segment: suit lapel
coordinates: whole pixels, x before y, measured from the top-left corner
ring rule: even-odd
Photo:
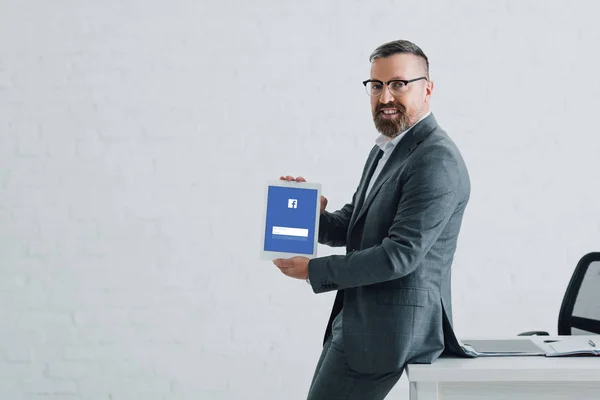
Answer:
[[[370,155],[367,162],[368,166],[365,175],[363,179],[360,183],[358,190],[358,195],[356,203],[355,209],[359,210],[364,201],[365,194],[372,176],[383,153],[378,146],[375,146]]]
[[[378,161],[372,158],[370,166],[369,173],[361,184],[359,202],[358,200],[356,209],[360,211],[353,213],[356,215],[351,222],[349,231],[353,228],[354,224],[361,218],[368,208],[381,187],[392,175],[402,163],[416,148],[437,126],[434,116],[431,114],[414,126],[400,141],[396,146],[377,178],[367,198],[364,200],[364,195],[369,184],[370,179]]]
[[[357,210],[360,210],[363,202],[364,202],[365,193],[371,178],[383,153],[378,146],[374,146],[370,153],[366,163],[366,168],[362,178],[357,189],[357,194],[354,205],[354,211],[352,214],[351,219],[349,224],[348,235],[351,231],[351,227],[353,226],[356,219],[357,214],[358,214]]]

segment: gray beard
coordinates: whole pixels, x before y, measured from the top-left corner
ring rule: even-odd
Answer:
[[[404,112],[400,112],[396,118],[388,120],[383,118],[379,112],[374,116],[374,123],[377,130],[382,134],[388,137],[393,138],[397,136],[402,132],[408,129],[411,125],[410,117]]]

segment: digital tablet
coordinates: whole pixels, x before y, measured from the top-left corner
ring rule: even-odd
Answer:
[[[301,182],[279,180],[267,182],[266,188],[262,236],[261,259],[272,260],[279,258],[290,258],[296,256],[302,256],[313,259],[317,255],[318,233],[320,209],[321,185],[317,183]]]

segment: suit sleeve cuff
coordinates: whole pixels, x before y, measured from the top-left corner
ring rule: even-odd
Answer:
[[[328,257],[318,257],[310,260],[308,266],[308,278],[307,280],[310,284],[312,288],[314,293],[321,293],[337,289],[338,285],[326,276],[326,272],[327,270],[326,265]]]

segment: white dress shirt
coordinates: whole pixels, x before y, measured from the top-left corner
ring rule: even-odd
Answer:
[[[383,153],[373,174],[369,183],[365,196],[366,199],[373,185],[384,166],[387,161],[392,153],[395,147],[405,135],[409,131],[419,122],[428,116],[432,112],[428,111],[423,117],[409,128],[401,133],[399,135],[392,139],[382,134],[379,135],[376,140],[376,144],[379,146]]]

